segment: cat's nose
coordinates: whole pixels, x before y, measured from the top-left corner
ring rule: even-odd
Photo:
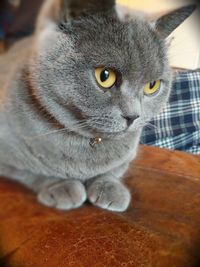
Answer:
[[[135,116],[123,116],[126,120],[127,121],[127,125],[129,126],[138,118],[140,117],[137,115],[133,115]]]

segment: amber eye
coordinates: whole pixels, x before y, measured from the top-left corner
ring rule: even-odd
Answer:
[[[154,81],[146,84],[144,88],[144,93],[147,95],[151,95],[155,93],[155,92],[159,90],[161,84],[161,80],[156,80],[158,81]]]
[[[95,76],[98,84],[102,87],[106,89],[108,89],[112,87],[116,82],[117,80],[117,76],[114,70],[113,70],[109,68],[104,68],[100,67],[95,69]]]

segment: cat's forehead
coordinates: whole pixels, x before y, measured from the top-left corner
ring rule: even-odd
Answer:
[[[165,50],[164,43],[147,22],[137,18],[127,22],[121,20],[117,18],[102,16],[91,17],[74,25],[74,31],[76,31],[76,48],[89,62],[95,66],[103,65],[113,67],[118,69],[124,73],[139,73],[143,70],[147,69],[156,72],[162,72],[163,62],[165,55]]]
[[[145,21],[136,18],[130,21],[121,21],[118,17],[100,16],[95,16],[84,19],[74,24],[74,30],[76,34],[77,32],[76,38],[79,42],[80,47],[84,47],[88,45],[92,45],[94,50],[106,47],[108,50],[117,49],[119,50],[123,48],[127,50],[128,49],[132,49],[138,45],[145,47],[145,43],[151,46],[155,46],[155,39],[154,41],[156,35],[150,25],[150,24]]]

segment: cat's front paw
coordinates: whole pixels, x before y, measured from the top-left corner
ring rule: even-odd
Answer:
[[[79,181],[77,180],[66,180],[64,181],[60,181],[48,186],[43,187],[39,193],[38,194],[38,200],[43,204],[50,207],[54,207],[61,210],[68,210],[76,208],[81,206],[85,201],[87,197],[84,185]]]
[[[93,204],[104,209],[121,212],[126,210],[128,207],[131,198],[130,193],[126,187],[124,185],[117,181],[111,181],[101,180],[100,178],[95,180],[88,186],[87,191],[89,201]]]

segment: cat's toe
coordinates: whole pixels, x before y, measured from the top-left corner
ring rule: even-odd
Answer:
[[[43,204],[47,206],[54,207],[61,210],[68,210],[80,207],[85,201],[87,197],[84,185],[79,181],[77,180],[65,180],[67,181],[62,181],[55,183],[52,185],[44,187],[38,194],[38,200]]]
[[[112,181],[102,181],[98,179],[88,186],[87,191],[89,201],[93,204],[104,209],[121,212],[126,210],[128,207],[131,198],[130,193],[126,187],[124,185],[117,181],[118,182]]]

